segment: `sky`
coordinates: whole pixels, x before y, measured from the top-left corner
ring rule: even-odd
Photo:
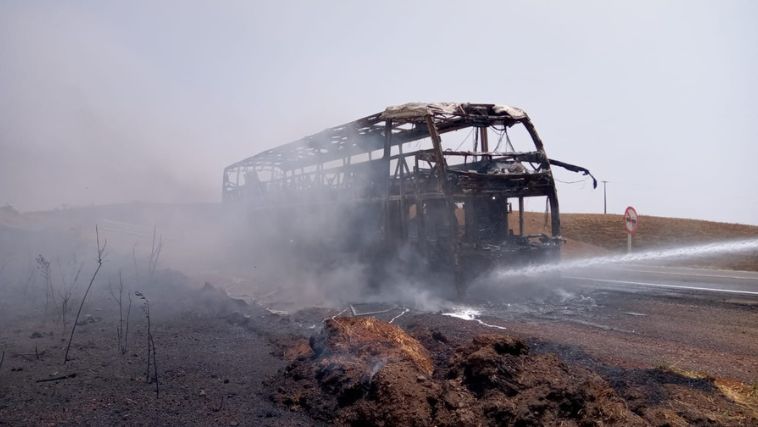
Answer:
[[[0,1],[0,202],[24,211],[135,201],[174,203],[220,201],[222,167],[258,152],[382,110],[387,106],[414,101],[466,101],[516,105],[526,110],[539,130],[550,157],[584,166],[608,184],[608,212],[621,214],[629,204],[645,214],[758,224],[758,82],[758,3],[751,1],[642,1],[626,2],[470,1],[365,2],[349,1],[203,1]],[[603,212],[603,193],[569,172],[556,171],[563,212]]]

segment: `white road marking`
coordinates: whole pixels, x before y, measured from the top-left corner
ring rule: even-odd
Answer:
[[[618,270],[634,272],[650,273],[655,274],[662,274],[680,276],[684,278],[689,277],[698,277],[719,278],[736,279],[754,281],[758,281],[758,277],[745,277],[741,276],[719,275],[711,274],[689,273],[666,271],[645,270],[641,269],[627,268],[618,268]]]
[[[727,289],[710,288],[690,286],[674,285],[644,282],[631,281],[607,279],[602,279],[585,277],[569,276],[563,276],[571,279],[584,280],[598,282],[635,285],[662,288],[679,289],[700,291],[715,292],[749,295],[758,295],[758,291],[751,291]]]
[[[336,320],[334,319],[338,316],[341,316],[344,312],[351,308],[353,306],[351,306],[344,309],[338,313],[332,316],[331,315],[331,320]],[[324,318],[323,320],[322,318],[322,323],[326,321],[327,319],[328,318]]]
[[[403,311],[399,314],[392,318],[388,323],[392,323],[397,319],[405,314],[411,310],[407,308],[403,308]]]

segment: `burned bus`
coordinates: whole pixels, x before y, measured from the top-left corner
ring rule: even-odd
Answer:
[[[562,241],[558,199],[551,167],[556,166],[593,177],[587,169],[549,158],[534,126],[524,110],[505,105],[465,103],[411,103],[387,108],[383,111],[262,152],[226,167],[223,174],[223,202],[242,207],[254,224],[262,228],[279,230],[282,241],[292,242],[316,229],[319,237],[307,244],[293,245],[292,250],[311,252],[322,258],[357,254],[380,273],[388,264],[405,272],[439,273],[449,276],[459,292],[476,277],[496,267],[553,260],[559,258]],[[541,197],[549,213],[549,232],[530,234],[524,228],[525,200]]]

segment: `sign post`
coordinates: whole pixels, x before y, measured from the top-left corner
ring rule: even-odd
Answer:
[[[627,247],[628,253],[631,253],[632,243],[632,237],[636,231],[638,226],[639,220],[636,210],[630,206],[626,208],[624,215],[625,229],[627,233]]]

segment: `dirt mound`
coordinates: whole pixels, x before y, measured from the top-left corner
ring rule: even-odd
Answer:
[[[310,340],[311,352],[303,352],[270,385],[276,390],[272,396],[275,401],[292,409],[302,409],[318,420],[336,424],[387,425],[490,425],[513,424],[529,425],[562,424],[566,425],[619,424],[627,425],[642,424],[641,419],[627,410],[625,404],[603,380],[586,370],[569,367],[552,355],[531,355],[523,342],[507,335],[479,335],[468,344],[456,348],[450,358],[433,360],[421,343],[398,327],[373,318],[337,318],[326,321],[322,332]]]
[[[433,369],[432,362],[426,349],[415,339],[406,334],[402,329],[396,326],[372,317],[343,317],[326,320],[321,334],[312,338],[310,342],[312,348],[317,355],[325,356],[321,360],[328,360],[332,362],[343,359],[349,359],[351,363],[377,359],[383,363],[409,361],[419,370],[425,374],[430,375]]]
[[[498,424],[545,425],[590,425],[601,423],[631,425],[644,424],[641,419],[629,412],[621,398],[598,376],[578,367],[570,368],[552,354],[531,356],[522,342],[507,336],[499,335],[476,336],[470,345],[458,351],[453,359],[448,377],[454,380],[460,380],[465,389],[478,399],[470,403],[488,422]]]

